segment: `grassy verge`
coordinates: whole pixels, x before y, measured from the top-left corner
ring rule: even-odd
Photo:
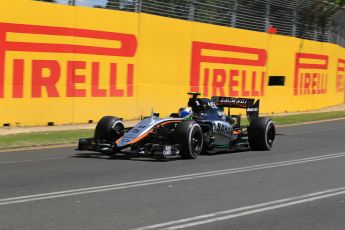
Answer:
[[[284,125],[301,123],[306,122],[318,121],[330,119],[341,118],[345,117],[345,111],[335,111],[331,112],[315,113],[299,114],[295,115],[279,116],[270,116],[274,121],[277,125]]]
[[[33,133],[13,134],[4,136],[0,136],[0,149],[4,149],[22,147],[29,147],[49,145],[60,144],[69,144],[76,143],[79,138],[86,137],[92,137],[94,130],[72,130],[70,131],[60,131],[38,132]]]
[[[13,134],[4,136],[0,136],[0,149],[4,149],[22,147],[42,146],[46,145],[63,144],[68,144],[77,143],[78,138],[87,137],[91,137],[93,134],[93,130],[74,130],[70,131],[58,131],[40,132],[20,134]],[[281,125],[294,124],[306,122],[317,121],[328,119],[339,118],[345,117],[345,111],[334,111],[336,112],[313,113],[293,115],[283,116],[270,116],[274,121],[276,125]],[[246,124],[246,121],[242,122]]]

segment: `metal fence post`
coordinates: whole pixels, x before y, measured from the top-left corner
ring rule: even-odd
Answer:
[[[266,4],[266,8],[265,21],[265,31],[267,31],[267,30],[270,26],[270,21],[269,17],[270,19],[271,4],[271,0],[268,0]]]
[[[195,11],[195,0],[189,0],[189,11],[188,20],[193,21],[194,21]]]
[[[142,0],[135,0],[135,12],[137,13],[141,13],[142,5]]]
[[[333,22],[331,19],[328,25],[327,32],[328,30],[327,42],[331,42],[332,30],[333,26]]]
[[[293,19],[292,36],[294,36],[295,38],[297,31],[297,24],[296,26],[297,22],[297,11],[295,8],[293,11]]]
[[[233,6],[232,16],[231,21],[231,27],[236,27],[237,14],[238,6],[238,2],[237,0],[233,0],[234,5]]]
[[[336,43],[339,44],[340,44],[340,31],[337,32]]]
[[[75,6],[76,4],[76,0],[68,0],[68,5]]]
[[[345,27],[343,24],[339,30],[340,38],[340,42],[337,44],[343,46],[345,45],[345,36],[344,38],[345,31]]]
[[[317,39],[317,37],[318,27],[316,23],[313,24],[315,24],[314,27],[314,33],[313,40],[316,41]]]

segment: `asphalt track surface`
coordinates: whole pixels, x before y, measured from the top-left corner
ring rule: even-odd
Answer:
[[[75,230],[132,229],[281,229],[328,229],[345,229],[345,120],[322,123],[278,128],[278,134],[273,151],[252,151],[200,156],[197,160],[178,160],[165,162],[143,159],[111,158],[77,152],[72,148],[58,148],[0,153],[0,230],[40,230],[71,229]]]

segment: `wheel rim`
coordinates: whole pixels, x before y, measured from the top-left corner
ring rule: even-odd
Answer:
[[[196,131],[192,134],[192,149],[194,153],[196,153],[200,152],[202,145],[202,136],[200,132]]]
[[[272,147],[275,137],[275,130],[272,124],[271,124],[268,129],[267,134],[267,143],[269,147]]]

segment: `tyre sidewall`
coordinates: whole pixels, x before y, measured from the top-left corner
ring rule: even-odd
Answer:
[[[253,119],[250,124],[248,128],[248,136],[250,147],[255,150],[270,150],[272,147],[274,142],[275,136],[275,125],[273,121],[269,118],[265,117],[258,117],[260,118]],[[268,137],[269,134],[273,136]],[[270,142],[268,138],[272,139],[271,140]]]
[[[196,123],[193,123],[189,131],[188,140],[188,146],[190,154],[194,156],[192,157],[195,158],[201,153],[203,145],[202,131],[200,126]],[[200,147],[199,145],[198,148],[199,149],[194,149],[193,146],[193,136],[197,133],[195,132],[199,132],[200,133],[196,135],[200,135],[201,143]]]
[[[173,140],[172,140],[174,144],[179,144],[180,146],[180,154],[183,159],[195,159],[201,153],[203,145],[203,136],[202,131],[199,125],[193,121],[184,121],[176,125],[175,131],[173,135]],[[195,135],[199,135],[196,133],[199,133],[201,142],[199,147],[196,152],[193,146],[193,136]]]
[[[117,134],[115,130],[118,129],[124,129],[124,127],[123,123],[121,119],[113,116],[103,116],[97,124],[94,135],[94,138],[104,140],[113,141],[118,138]]]
[[[274,138],[272,141],[272,143],[269,143],[268,136],[269,133],[272,128],[274,129],[274,134],[275,132],[275,127],[274,122],[270,119],[269,119],[266,126],[265,133],[264,138],[265,136],[266,149],[269,150],[272,148],[274,142]]]

